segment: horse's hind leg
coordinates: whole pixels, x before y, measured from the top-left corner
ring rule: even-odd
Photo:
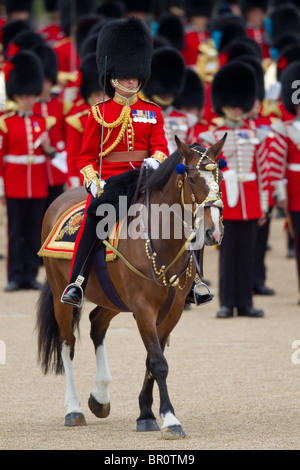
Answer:
[[[61,356],[64,368],[66,381],[65,405],[67,410],[65,417],[65,426],[79,426],[86,425],[85,417],[80,407],[80,400],[75,385],[73,370],[73,362],[75,343],[75,337],[73,333],[73,307],[62,304],[59,298],[54,305],[55,307],[55,317],[59,327],[61,346]]]
[[[95,378],[96,390],[91,392],[88,403],[89,407],[93,414],[99,418],[104,418],[108,416],[110,412],[110,400],[109,385],[112,379],[109,368],[105,345],[105,335],[110,322],[113,317],[117,313],[97,306],[90,314],[91,328],[91,332],[90,334],[94,344],[96,357],[96,376]]]

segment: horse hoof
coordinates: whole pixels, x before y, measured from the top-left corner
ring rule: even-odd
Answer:
[[[182,428],[181,425],[171,425],[173,426],[163,427],[161,430],[163,440],[164,439],[170,439],[168,440],[175,439],[182,439],[187,437]]]
[[[159,431],[160,429],[155,419],[141,419],[137,420],[137,432],[138,432]]]
[[[109,415],[110,411],[110,403],[104,404],[102,404],[98,403],[96,399],[91,395],[90,396],[88,401],[88,405],[91,411],[96,417],[101,418],[105,418]]]
[[[86,421],[84,415],[81,413],[77,413],[73,412],[75,413],[70,413],[65,416],[65,426],[69,427],[76,426],[84,426],[86,425]]]

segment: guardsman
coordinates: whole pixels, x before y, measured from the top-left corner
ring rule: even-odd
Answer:
[[[215,143],[227,131],[227,138],[221,156],[227,161],[227,167],[223,170],[222,191],[222,199],[224,204],[223,217],[225,232],[220,249],[220,266],[219,291],[221,308],[217,313],[217,318],[224,318],[233,317],[235,307],[239,316],[261,317],[265,313],[260,309],[254,308],[252,302],[252,292],[254,269],[254,252],[258,227],[258,221],[262,219],[267,208],[267,191],[263,189],[263,183],[267,178],[264,162],[264,143],[267,136],[266,132],[251,128],[249,124],[243,120],[243,115],[253,108],[257,93],[257,83],[254,69],[245,63],[236,60],[229,63],[219,69],[212,83],[212,104],[218,115],[224,118],[223,123],[214,129],[200,134],[199,138],[206,147]]]
[[[274,194],[277,204],[281,205],[287,212],[287,217],[293,233],[295,244],[295,254],[297,266],[299,292],[300,290],[300,185],[300,116],[299,93],[294,87],[294,83],[299,80],[300,72],[300,61],[293,61],[283,72],[280,78],[282,86],[282,100],[288,112],[295,117],[291,120],[272,124],[272,128],[276,134],[273,157],[270,163],[271,169],[272,182],[274,187]]]
[[[205,0],[200,2],[197,0],[188,0],[185,4],[187,23],[184,33],[184,48],[182,52],[185,62],[187,66],[195,66],[197,62],[199,51],[199,46],[204,43],[205,43],[211,38],[208,29],[208,23],[212,15],[214,4],[211,0]]]
[[[53,45],[54,43],[63,39],[64,38],[64,34],[60,26],[59,17],[58,0],[44,0],[44,4],[45,10],[49,13],[51,17],[47,24],[43,25],[38,31],[49,45]]]
[[[269,57],[269,47],[265,41],[265,31],[264,22],[266,14],[268,7],[268,0],[241,0],[240,3],[242,13],[246,21],[247,25],[247,31],[248,35],[256,41],[259,45],[261,49],[263,58],[264,59]]]
[[[164,120],[164,129],[168,143],[169,153],[171,154],[177,149],[174,137],[176,134],[183,142],[188,143],[188,135],[191,127],[195,124],[197,120],[195,116],[175,108],[173,105],[175,99],[179,96],[183,89],[184,85],[186,67],[183,59],[179,52],[174,47],[161,47],[154,51],[151,67],[151,76],[144,90],[144,94],[146,98],[151,100],[161,107]]]
[[[83,60],[79,69],[80,85],[80,93],[83,98],[83,102],[74,107],[71,114],[70,114],[65,118],[66,144],[68,171],[68,183],[70,188],[79,186],[83,177],[78,168],[77,163],[77,157],[81,149],[84,131],[91,107],[103,101],[103,90],[100,84],[98,76],[96,60],[96,52],[87,55]]]
[[[43,70],[39,58],[32,51],[20,51],[7,61],[5,66],[6,86],[6,92],[9,99],[15,101],[17,110],[1,117],[0,144],[0,186],[2,203],[6,201],[8,221],[8,282],[5,291],[14,291],[23,288],[40,290],[41,286],[36,279],[40,262],[37,252],[40,246],[41,224],[46,199],[48,195],[48,183],[46,163],[46,155],[50,150],[50,140],[47,132],[45,119],[33,113],[32,109],[37,96],[41,94],[43,82]]]
[[[50,46],[46,44],[42,44],[33,48],[33,50],[37,55],[41,61],[43,67],[44,75],[43,89],[34,106],[33,110],[35,114],[39,114],[47,120],[49,129],[49,136],[52,149],[52,153],[51,158],[47,156],[47,169],[49,185],[49,194],[45,210],[64,190],[64,186],[67,181],[67,167],[65,145],[64,118],[63,111],[63,104],[56,97],[52,95],[52,89],[57,83],[58,66],[56,54]]]
[[[97,50],[97,62],[100,81],[110,99],[93,106],[89,114],[84,133],[81,151],[78,156],[78,167],[84,177],[84,183],[90,194],[87,201],[84,219],[76,239],[69,283],[62,297],[62,302],[77,306],[81,305],[93,255],[91,247],[95,245],[97,219],[95,215],[106,179],[113,175],[118,175],[134,168],[139,169],[145,159],[146,165],[156,169],[169,154],[163,126],[163,118],[159,106],[139,98],[138,93],[144,86],[150,76],[153,47],[150,29],[144,21],[134,17],[125,20],[121,19],[108,21],[100,31]],[[102,171],[99,179],[98,174],[100,167],[100,155],[102,159]],[[103,142],[100,141],[103,132]]]

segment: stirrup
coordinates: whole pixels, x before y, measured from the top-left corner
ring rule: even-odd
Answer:
[[[83,304],[83,300],[84,294],[82,287],[75,283],[72,283],[68,285],[67,286],[64,290],[61,297],[60,302],[70,305],[74,307],[81,308]],[[77,306],[75,303],[73,303],[67,299],[64,299],[65,294],[67,294],[67,290],[73,287],[74,287],[80,290],[81,297],[79,306],[78,304]]]
[[[195,304],[196,306],[203,305],[213,300],[214,296],[214,294],[213,294],[205,283],[199,279],[199,281],[197,280],[198,282],[193,284],[192,288],[186,299],[187,304],[188,303],[190,302]],[[203,293],[197,292],[197,288],[201,286],[203,286],[207,289],[207,293],[201,294]]]

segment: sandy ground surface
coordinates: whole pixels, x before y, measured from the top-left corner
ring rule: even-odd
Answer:
[[[111,384],[111,415],[100,421],[90,412],[87,403],[90,392],[94,387],[95,365],[93,346],[89,336],[88,312],[93,308],[90,303],[85,304],[81,322],[81,337],[77,344],[74,361],[75,379],[87,423],[86,427],[64,428],[64,404],[65,376],[43,375],[36,362],[36,336],[34,330],[38,293],[31,291],[3,293],[6,280],[5,260],[0,260],[0,340],[6,344],[6,364],[0,364],[0,449],[31,449],[158,450],[176,451],[223,449],[300,449],[300,362],[300,311],[295,261],[286,258],[286,245],[282,219],[273,219],[271,226],[270,249],[267,256],[268,285],[276,289],[276,295],[272,297],[254,297],[254,306],[265,309],[265,319],[233,318],[224,320],[214,318],[218,307],[217,287],[218,251],[207,247],[205,257],[205,275],[212,283],[212,290],[216,295],[215,300],[206,306],[185,311],[179,323],[171,335],[170,347],[165,350],[169,366],[168,388],[176,414],[189,438],[178,441],[163,441],[159,433],[137,433],[135,429],[138,413],[138,398],[144,375],[145,351],[131,313],[122,313],[113,320],[107,335],[107,351],[113,380]],[[6,239],[5,222],[0,227],[0,252],[6,252]],[[160,425],[158,392],[156,386],[153,409]],[[46,277],[43,267],[39,275],[41,282]],[[297,339],[299,354],[292,346]]]

